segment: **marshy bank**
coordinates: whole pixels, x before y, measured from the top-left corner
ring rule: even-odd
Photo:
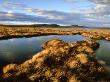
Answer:
[[[6,81],[15,82],[87,82],[106,81],[110,81],[110,79],[106,70],[98,61],[95,57],[95,52],[99,47],[100,46],[98,42],[94,40],[85,40],[74,42],[68,43],[61,40],[55,39],[56,40],[52,40],[48,41],[42,45],[43,50],[37,54],[35,55],[30,59],[19,65],[15,64],[10,64],[4,67],[3,69],[3,73],[2,77],[1,82],[8,82]]]
[[[50,35],[48,36],[41,36],[37,37],[23,38],[16,38],[5,40],[1,40],[0,43],[0,67],[6,65],[10,63],[20,63],[24,61],[25,61],[30,58],[35,54],[41,51],[42,49],[41,45],[47,41],[53,39],[59,39],[63,40],[67,42],[72,42],[79,41],[87,39],[87,38],[84,37],[79,35],[73,35],[75,36],[71,35]]]
[[[38,29],[35,33],[39,32],[38,31],[38,30],[43,33],[44,32],[45,32],[44,35],[46,34],[50,36],[44,36],[40,35],[38,36],[40,37],[24,38],[17,38],[5,40],[1,40],[0,43],[0,51],[1,57],[0,62],[4,63],[4,65],[11,63],[16,63],[19,61],[25,63],[19,64],[21,65],[15,64],[11,64],[4,67],[4,71],[3,78],[5,78],[1,80],[8,82],[6,81],[17,82],[17,81],[24,82],[35,82],[39,80],[39,81],[50,82],[48,81],[62,82],[67,81],[71,82],[74,80],[77,82],[81,81],[86,81],[86,80],[90,82],[97,81],[110,81],[107,76],[108,73],[105,68],[101,65],[103,63],[105,63],[105,62],[101,62],[100,64],[98,60],[94,57],[95,53],[98,54],[99,58],[103,59],[103,60],[108,62],[106,62],[108,65],[109,55],[109,45],[110,45],[109,41],[102,41],[105,40],[109,40],[109,31],[107,30],[102,31],[100,30],[82,30],[78,29],[70,30],[65,30],[57,28],[52,29],[50,28],[44,28],[46,29],[40,28],[36,28],[34,29]],[[98,49],[98,45],[100,44],[95,41],[90,39],[90,38],[100,40],[99,42],[101,43],[100,46],[101,48]],[[84,57],[81,60],[77,58],[77,56],[79,53],[81,57]],[[86,63],[84,65],[80,62],[83,62],[88,61],[90,63],[86,65],[85,67]],[[74,68],[74,64],[77,67],[72,71],[73,70],[70,71],[72,65]],[[29,36],[27,32],[24,32],[20,34],[24,36],[20,36],[23,37],[25,36],[23,34],[27,33],[26,37],[27,36]],[[42,50],[40,45],[45,42],[46,42],[43,47],[44,49]],[[57,39],[63,39],[61,40],[55,40],[49,41],[47,40],[54,39],[56,38]],[[53,74],[54,72],[55,70],[55,74],[57,73],[61,73],[61,74],[57,76]],[[42,55],[39,55],[39,53],[36,55],[34,55],[34,54],[38,52],[41,51],[40,53]],[[35,58],[36,61],[30,61],[34,58]],[[61,59],[63,62],[63,58],[65,59],[64,63],[61,62]],[[46,50],[50,52],[44,53],[46,52],[42,52]],[[46,57],[49,61],[49,62],[45,60]],[[65,50],[64,46],[68,47]],[[77,45],[74,47],[72,47],[72,45]],[[73,55],[70,55],[71,53],[72,50]],[[71,61],[75,61],[72,64],[71,63]],[[32,55],[33,58],[29,59]],[[50,62],[53,62],[53,64],[48,63]],[[48,59],[48,56],[52,58]],[[38,68],[37,68],[39,65],[40,63],[40,67]],[[90,73],[87,71],[93,71]],[[87,72],[87,73],[84,77],[84,72],[85,74]],[[12,79],[12,77],[15,77],[15,79]],[[38,57],[38,58],[35,57],[34,56],[37,56],[38,55]],[[47,32],[49,31],[47,30],[50,30],[48,34]],[[23,53],[18,53],[20,51]],[[90,40],[85,40],[85,39],[89,39]],[[5,64],[4,61],[4,60],[6,60]],[[30,35],[32,30],[30,31]],[[53,33],[53,35],[50,34]],[[106,51],[106,53],[103,52]],[[69,56],[69,57],[67,56],[68,54]],[[59,65],[60,63],[61,65],[61,66]],[[14,67],[15,69],[15,70],[13,69]],[[52,76],[50,75],[51,73],[52,75]],[[36,36],[38,35],[33,35]],[[85,36],[87,37],[82,37]],[[70,43],[73,42],[75,43]],[[10,61],[12,62],[7,62]],[[69,65],[66,64],[68,63]],[[71,66],[69,67],[70,64]],[[94,66],[97,65],[99,66]],[[97,71],[100,70],[102,71]],[[83,79],[86,78],[88,79]],[[93,46],[94,44],[94,48]],[[67,57],[67,61],[66,59]],[[58,62],[57,61],[58,58]],[[78,64],[78,68],[77,66]],[[64,71],[63,69],[64,67]],[[46,72],[46,76],[45,74]]]
[[[87,30],[79,29],[69,29],[68,27],[68,30],[64,28],[59,28],[61,27],[57,28],[52,28],[44,27],[46,28],[34,27],[0,27],[0,39],[4,39],[15,38],[26,37],[39,36],[54,35],[78,35],[76,34],[81,35],[94,39],[103,40],[108,40],[109,42],[110,38],[110,30],[107,30],[105,29],[106,30],[102,29],[104,30],[100,29]]]

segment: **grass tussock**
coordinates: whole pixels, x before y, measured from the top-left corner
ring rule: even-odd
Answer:
[[[110,81],[110,80],[108,77],[107,72],[103,66],[99,63],[98,62],[94,55],[92,55],[91,50],[94,51],[95,52],[98,48],[99,47],[95,48],[92,47],[99,46],[99,42],[98,44],[97,41],[91,40],[86,40],[80,41],[73,43],[68,43],[61,40],[57,40],[57,39],[55,40],[51,40],[45,43],[44,44],[43,46],[44,50],[34,56],[29,60],[19,65],[14,64],[10,64],[4,67],[3,70],[2,80],[0,82],[89,82],[106,81]],[[87,47],[81,50],[79,47],[85,47],[85,46]],[[16,67],[16,69],[12,69]],[[89,48],[90,50],[88,50]]]

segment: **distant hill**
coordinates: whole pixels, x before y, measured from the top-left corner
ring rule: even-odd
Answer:
[[[0,24],[0,27],[42,27],[46,28],[47,27],[60,28],[90,28],[103,29],[110,29],[110,27],[98,27],[96,26],[97,27],[93,26],[86,26],[76,25],[72,25],[68,26],[70,25],[65,26],[61,26],[57,24],[39,24],[25,25],[10,25]]]
[[[54,27],[60,27],[60,25],[56,24],[38,24],[26,25],[8,25],[0,24],[0,26],[13,27],[44,27],[48,26],[49,28],[49,26]]]

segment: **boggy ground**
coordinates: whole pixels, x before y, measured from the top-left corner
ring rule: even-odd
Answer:
[[[97,39],[102,40],[102,39],[110,41],[110,30],[103,30],[105,29],[101,30],[103,29],[89,30],[82,30],[78,29],[74,30],[65,30],[65,29],[60,27],[58,28],[42,27],[44,28],[38,27],[8,27],[0,26],[0,39],[7,39],[12,38],[27,37],[38,36],[53,35],[75,35],[77,34],[85,36],[93,39]]]
[[[43,49],[42,51],[35,55],[30,59],[19,65],[15,64],[10,64],[4,67],[2,77],[0,82],[105,82],[110,81],[109,77],[108,77],[106,69],[99,63],[97,59],[95,59],[95,52],[99,47],[99,43],[93,40],[87,40],[79,41],[72,43],[68,43],[61,40],[60,40],[54,39],[56,40],[51,40],[47,42],[42,45]]]

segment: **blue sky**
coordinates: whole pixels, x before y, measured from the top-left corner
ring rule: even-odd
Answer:
[[[51,23],[65,25],[70,25],[75,24],[87,26],[110,26],[110,11],[107,10],[110,9],[110,0],[0,0],[0,23],[3,24],[25,24],[42,23]]]

